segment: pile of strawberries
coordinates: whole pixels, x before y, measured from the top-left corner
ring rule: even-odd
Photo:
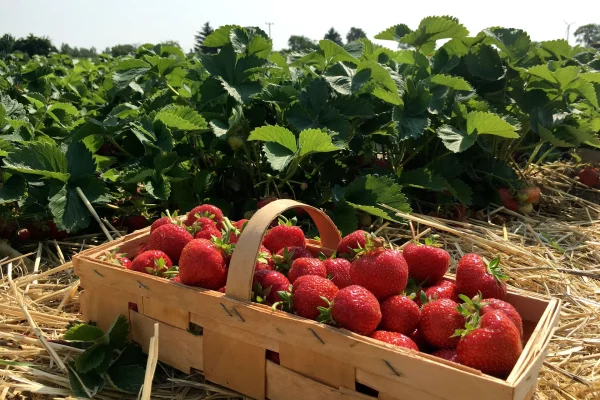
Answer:
[[[505,279],[497,258],[487,264],[478,254],[466,254],[460,259],[456,271],[456,282],[443,278],[450,265],[450,254],[428,240],[424,245],[411,242],[405,245],[403,251],[385,246],[382,240],[362,230],[355,231],[342,239],[333,255],[329,257],[308,248],[303,230],[282,218],[265,235],[255,263],[253,301],[306,318],[333,325],[389,344],[427,353],[480,370],[485,373],[499,377],[507,377],[523,349],[523,327],[521,318],[513,306],[505,301],[507,293]],[[204,203],[190,211],[184,224],[176,216],[166,215],[153,223],[147,248],[131,261],[119,253],[105,255],[108,259],[131,270],[157,275],[188,285],[224,292],[230,258],[247,220],[230,222],[218,208]]]

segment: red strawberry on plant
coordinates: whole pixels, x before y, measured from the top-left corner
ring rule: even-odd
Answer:
[[[20,241],[26,241],[30,239],[31,234],[29,230],[25,228],[21,229],[17,232],[17,239]]]
[[[408,243],[403,250],[403,255],[408,265],[408,271],[409,277],[413,278],[424,285],[430,285],[439,281],[447,271],[450,263],[450,256],[448,252],[443,249],[433,245],[433,240],[428,239],[425,245],[420,245],[417,243]]]
[[[338,291],[328,308],[320,307],[321,314],[319,318],[319,322],[331,323],[340,327],[362,335],[369,335],[375,331],[381,320],[381,312],[379,303],[374,295],[366,289],[357,285],[352,285]]]
[[[380,304],[381,309],[382,319],[379,328],[385,331],[397,332],[405,335],[409,335],[415,331],[419,323],[420,313],[419,306],[408,297],[400,295],[396,295],[388,298]]]
[[[350,274],[352,283],[363,287],[372,292],[378,299],[382,300],[390,296],[402,293],[407,284],[408,276],[408,267],[400,251],[380,248],[374,248],[369,240],[366,246],[363,253],[359,254],[351,264]]]
[[[514,211],[518,211],[519,205],[517,201],[509,190],[505,188],[501,188],[497,190],[500,197],[502,205],[507,209]]]
[[[148,247],[149,250],[160,250],[167,254],[172,261],[176,264],[178,263],[183,249],[193,238],[191,234],[182,226],[171,224],[167,224],[157,228],[150,236]]]
[[[417,344],[411,339],[407,336],[403,334],[395,332],[391,332],[382,330],[374,331],[370,336],[372,338],[390,344],[401,347],[414,350],[419,351]]]
[[[177,220],[178,214],[176,210],[173,214],[169,214],[171,213],[167,209],[165,213],[161,213],[161,218],[158,219],[152,223],[151,227],[150,232],[152,232],[158,228],[160,226],[171,223],[176,223],[179,221]]]
[[[287,303],[296,314],[302,317],[315,320],[320,316],[320,308],[327,307],[339,290],[330,280],[316,275],[304,275],[295,280],[292,287],[292,294],[282,292],[278,295],[282,298],[284,303]]]
[[[520,337],[523,338],[523,326],[522,319],[520,315],[515,308],[511,304],[501,300],[492,298],[488,298],[481,301],[482,306],[479,312],[481,316],[482,316],[491,311],[498,311],[502,312],[509,317],[516,327],[519,332]]]
[[[342,289],[352,284],[350,274],[351,263],[347,260],[342,258],[329,258],[322,261],[325,266],[328,278],[340,289]]]
[[[458,304],[452,300],[446,299],[441,299],[428,302],[421,308],[421,316],[418,329],[429,344],[439,348],[453,348],[458,344],[459,338],[453,336],[456,331],[462,329],[465,325],[465,317],[457,310]]]
[[[271,270],[275,270],[275,265],[274,260],[272,255],[267,248],[262,245],[261,244],[260,248],[255,266],[255,270],[265,270],[263,269]]]
[[[279,219],[279,224],[268,231],[263,240],[263,244],[272,253],[276,254],[277,252],[285,247],[305,247],[305,236],[301,228],[292,225],[292,221],[283,219]]]
[[[63,230],[59,230],[53,220],[49,220],[51,221],[48,221],[48,225],[50,233],[50,238],[56,240],[61,240],[65,239],[68,235],[68,233],[67,232]]]
[[[212,242],[205,239],[192,239],[183,249],[179,263],[179,275],[183,284],[200,287],[208,289],[217,290],[225,285],[227,276],[227,272],[226,257],[223,251]]]
[[[347,255],[352,257],[355,255],[355,251],[365,247],[369,233],[363,230],[357,230],[342,238],[340,242],[337,247],[337,251],[336,252],[339,257],[343,255]]]
[[[139,254],[132,262],[130,269],[138,272],[147,273],[158,276],[172,276],[177,274],[177,270],[170,271],[170,269],[173,265],[172,261],[164,252],[157,250],[149,250]]]
[[[457,347],[458,360],[462,364],[479,370],[484,373],[503,378],[509,375],[520,356],[523,350],[519,333],[514,324],[508,316],[502,312],[493,310],[488,312],[480,318],[476,318],[469,324],[473,327],[457,332],[461,337]]]
[[[502,300],[506,299],[507,289],[504,281],[507,277],[502,271],[499,265],[500,260],[498,257],[494,259],[487,265],[479,255],[475,254],[465,254],[459,261],[456,272],[456,282],[457,292],[471,298],[481,292],[482,298],[494,298]]]
[[[130,233],[134,231],[142,229],[148,226],[148,221],[144,216],[140,215],[135,215],[126,218],[125,223],[126,224],[128,233]]]
[[[257,297],[257,302],[269,305],[282,301],[279,292],[290,292],[290,282],[284,275],[276,271],[265,269],[261,270],[255,271],[253,281],[253,289],[254,293]]]
[[[440,358],[457,363],[459,363],[458,359],[457,350],[454,348],[450,349],[441,349],[434,352],[431,354],[433,355]]]
[[[536,204],[539,200],[539,198],[541,194],[540,188],[536,186],[530,186],[532,187],[527,187],[520,190],[518,196],[519,201],[524,202],[522,203]]]
[[[276,253],[274,257],[277,268],[282,271],[286,273],[288,272],[294,260],[301,258],[314,258],[310,251],[303,247],[293,246],[295,247],[285,247],[281,249]]]
[[[292,284],[301,276],[308,275],[316,275],[326,279],[327,273],[326,268],[323,262],[316,258],[299,258],[294,260],[288,274],[288,278]]]
[[[597,168],[587,167],[580,170],[578,175],[580,182],[589,187],[596,187],[600,186],[600,172]]]
[[[213,205],[207,204],[202,204],[192,209],[187,215],[186,225],[191,227],[198,218],[205,217],[213,220],[218,229],[220,228],[223,220],[223,212],[217,207]]]

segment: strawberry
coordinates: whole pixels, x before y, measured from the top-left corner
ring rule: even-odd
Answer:
[[[521,204],[518,208],[518,211],[522,213],[522,214],[529,215],[533,210],[533,205],[530,203],[523,203],[525,204]]]
[[[273,362],[277,364],[280,364],[280,357],[278,352],[272,352],[274,351],[267,350],[266,353],[266,359]]]
[[[401,293],[405,288],[407,284],[408,274],[408,267],[400,251],[380,248],[367,248],[365,253],[359,256],[352,262],[350,272],[352,284],[361,286],[372,292],[378,299],[382,300],[390,296]]]
[[[227,275],[226,257],[222,250],[209,240],[203,239],[193,239],[184,246],[179,263],[179,275],[183,284],[215,290],[225,286]],[[157,232],[163,228],[162,226]]]
[[[23,228],[18,231],[16,235],[17,235],[17,239],[20,241],[25,241],[29,240],[31,235],[30,231],[27,228]]]
[[[171,271],[169,270],[173,265],[172,261],[164,252],[157,250],[150,250],[141,253],[135,257],[131,265],[131,270],[144,273],[147,273],[158,276],[166,276],[173,275],[177,273],[175,270]]]
[[[192,227],[196,232],[193,237],[200,240],[200,238],[209,240],[213,237],[222,238],[222,234],[220,230],[216,226],[213,220],[206,217],[200,217],[193,223]]]
[[[134,231],[142,229],[148,226],[148,221],[144,216],[140,215],[136,215],[132,216],[126,217],[125,224],[127,228],[127,232],[130,233]]]
[[[578,175],[580,182],[589,187],[596,187],[600,186],[600,172],[597,168],[587,167],[579,171]]]
[[[186,226],[192,226],[197,219],[201,217],[206,217],[214,221],[215,225],[220,228],[223,218],[223,213],[218,207],[208,204],[202,204],[192,209],[187,215]]]
[[[241,219],[241,220],[234,222],[232,222],[232,224],[235,229],[231,231],[229,239],[229,244],[234,244],[238,242],[240,236],[248,221],[248,219]]]
[[[381,312],[379,303],[374,295],[366,289],[357,285],[352,285],[338,291],[328,308],[320,307],[321,315],[318,322],[327,322],[332,323],[340,327],[362,335],[369,335],[375,331],[381,320]]]
[[[322,261],[325,266],[328,278],[340,289],[342,289],[352,284],[350,276],[350,272],[351,264],[348,260],[341,258],[329,258]]]
[[[272,252],[276,254],[277,252],[285,247],[305,247],[305,237],[303,232],[300,227],[290,225],[286,224],[281,224],[274,227],[268,231],[263,240],[263,245]]]
[[[257,209],[261,209],[262,208],[268,204],[274,201],[278,200],[278,198],[274,196],[270,196],[268,197],[262,198],[258,200],[257,205]]]
[[[174,264],[178,264],[183,249],[193,238],[191,234],[182,226],[171,224],[167,224],[157,228],[150,236],[148,247],[149,250],[160,250],[167,254]]]
[[[67,231],[62,230],[58,230],[57,226],[53,220],[49,220],[47,224],[49,228],[50,234],[50,238],[56,240],[61,240],[65,239],[68,235]]]
[[[415,244],[411,242],[406,245],[403,251],[403,255],[408,265],[408,271],[409,277],[413,278],[424,285],[429,285],[433,284],[441,279],[447,271],[450,263],[450,256],[448,252],[441,248],[429,245],[429,241],[424,245]]]
[[[456,272],[456,282],[457,292],[471,298],[481,292],[482,298],[494,298],[504,300],[507,293],[506,285],[504,281],[507,277],[503,273],[499,265],[499,258],[495,258],[487,265],[479,255],[470,253],[472,254],[465,254],[459,261]]]
[[[433,285],[423,289],[422,290],[415,299],[415,302],[420,306],[422,305],[422,301],[421,297],[424,295],[426,299],[430,300],[433,299],[433,300],[445,298],[449,299],[458,303],[459,301],[458,293],[454,282],[447,280],[443,279]]]
[[[181,283],[181,279],[179,275],[174,276],[173,278],[169,279],[173,282]]]
[[[264,269],[266,270],[259,270],[254,272],[253,287],[254,294],[257,296],[257,301],[269,305],[282,301],[279,292],[290,292],[290,282],[284,275],[276,271]]]
[[[459,337],[452,337],[456,331],[465,327],[465,317],[457,310],[458,304],[452,300],[446,299],[440,299],[429,302],[422,307],[418,329],[429,344],[439,348],[449,348],[456,347],[459,341]]]
[[[167,224],[172,223],[176,224],[179,221],[176,219],[178,216],[177,210],[171,215],[167,209],[165,213],[161,213],[161,218],[158,219],[152,223],[151,227],[150,232],[152,232],[160,226]]]
[[[274,270],[275,268],[274,260],[272,255],[267,248],[262,245],[261,244],[260,248],[255,266],[255,270],[264,270],[262,269]]]
[[[409,337],[416,343],[420,351],[424,352],[428,352],[431,350],[431,346],[426,340],[422,334],[417,328]]]
[[[233,151],[236,151],[244,145],[244,139],[239,136],[235,135],[233,136],[229,136],[227,139],[228,143],[230,147]]]
[[[523,350],[518,330],[508,316],[500,311],[493,310],[488,312],[477,321],[473,323],[474,329],[466,329],[460,332],[461,336],[457,349],[458,361],[462,364],[479,370],[484,373],[503,378],[509,374],[519,358]]]
[[[293,261],[299,258],[314,258],[310,251],[303,247],[293,246],[295,247],[285,247],[281,249],[276,253],[274,257],[277,268],[285,273],[287,273],[292,265]]]
[[[509,190],[505,188],[499,188],[498,191],[499,196],[502,204],[505,208],[513,211],[517,211],[519,207],[518,203]]]
[[[326,268],[323,262],[316,258],[299,258],[294,260],[288,274],[289,281],[293,284],[300,276],[307,275],[316,275],[326,279],[327,273]]]
[[[380,304],[381,309],[382,319],[379,328],[385,331],[397,332],[406,335],[410,335],[418,326],[420,315],[419,306],[408,297],[400,295],[396,295],[388,298]]]
[[[457,363],[459,363],[457,354],[457,350],[454,348],[450,349],[441,349],[434,352],[431,354],[433,355],[440,358]]]
[[[511,319],[511,320],[515,325],[518,331],[521,338],[523,337],[523,326],[522,319],[520,315],[515,308],[511,304],[501,300],[492,298],[482,300],[482,306],[480,310],[480,315],[482,316],[491,311],[498,311],[502,312]]]
[[[320,313],[320,308],[327,307],[339,290],[330,280],[316,275],[305,275],[299,277],[293,284],[291,295],[284,292],[280,293],[280,297],[283,297],[284,301],[291,302],[291,309],[298,315],[305,318],[316,320]]]
[[[420,351],[416,343],[406,335],[400,333],[381,330],[373,332],[370,336],[371,338],[391,344],[397,346],[418,351]]]
[[[353,257],[355,254],[355,250],[365,247],[369,234],[365,231],[361,230],[357,230],[344,237],[339,243],[337,247],[337,256],[346,255]]]
[[[534,204],[538,202],[541,194],[540,188],[536,186],[530,186],[532,187],[527,187],[520,190],[518,194],[518,198],[520,202],[525,203]]]

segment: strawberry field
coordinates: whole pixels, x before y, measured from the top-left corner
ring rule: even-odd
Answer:
[[[45,57],[12,53],[0,59],[0,238],[4,311],[0,312],[0,346],[10,360],[0,362],[0,394],[35,393],[42,395],[118,398],[140,394],[145,374],[154,375],[153,396],[190,398],[239,396],[231,390],[211,384],[196,373],[185,375],[164,364],[155,371],[137,346],[127,344],[128,324],[121,317],[108,329],[81,320],[81,282],[70,267],[71,256],[151,225],[146,242],[134,251],[114,249],[98,258],[113,267],[170,284],[226,293],[232,255],[251,217],[276,199],[293,199],[325,211],[344,238],[329,254],[311,246],[322,238],[304,209],[291,209],[271,224],[259,247],[252,282],[252,303],[278,314],[284,312],[474,369],[494,379],[507,380],[534,331],[509,302],[506,289],[557,297],[563,301],[560,326],[555,332],[537,384],[536,399],[596,399],[599,288],[600,208],[600,53],[592,48],[571,45],[565,40],[534,42],[524,30],[496,27],[472,33],[454,17],[426,17],[417,26],[395,25],[374,36],[400,48],[394,51],[365,38],[341,46],[324,38],[315,50],[276,52],[268,35],[258,27],[220,26],[202,44],[213,51],[186,55],[178,46],[145,44],[127,56],[102,55],[88,59],[53,53]],[[266,359],[280,365],[280,353],[267,348]],[[370,388],[358,385],[355,391],[378,398]],[[137,304],[129,303],[130,313],[138,312]],[[495,336],[488,344],[483,333]]]

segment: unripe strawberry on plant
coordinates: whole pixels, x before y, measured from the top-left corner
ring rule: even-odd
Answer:
[[[529,215],[532,211],[533,213],[533,204],[529,203],[524,203],[519,206],[518,211],[522,213],[522,214]]]
[[[419,349],[416,343],[406,335],[396,332],[392,332],[381,330],[373,332],[370,336],[371,338],[390,344],[404,348],[419,351]]]
[[[600,172],[597,168],[587,167],[580,170],[578,175],[580,182],[587,186],[592,188],[600,186]]]
[[[507,277],[503,272],[499,264],[501,259],[495,258],[488,264],[477,254],[465,254],[459,261],[456,272],[456,284],[457,292],[471,298],[475,296],[480,292],[483,298],[494,298],[502,300],[506,299],[507,290],[505,281]]]
[[[375,331],[381,320],[381,312],[379,303],[374,295],[366,289],[357,285],[352,285],[338,291],[328,308],[323,307],[319,308],[321,314],[319,318],[319,322],[330,323],[340,327],[362,335],[369,335]]]
[[[433,241],[428,239],[424,245],[411,242],[406,245],[403,251],[403,255],[408,265],[408,270],[409,276],[424,285],[430,285],[439,281],[447,271],[450,263],[450,256],[448,252],[441,248],[436,246]]]
[[[31,234],[29,230],[25,228],[18,230],[17,234],[17,239],[20,241],[26,241],[30,239]]]
[[[539,200],[541,193],[540,188],[536,186],[533,186],[524,188],[519,191],[518,196],[519,201],[523,203],[536,204]]]
[[[230,147],[233,151],[237,151],[239,149],[243,146],[244,146],[244,140],[242,137],[235,135],[227,137],[227,141]]]

